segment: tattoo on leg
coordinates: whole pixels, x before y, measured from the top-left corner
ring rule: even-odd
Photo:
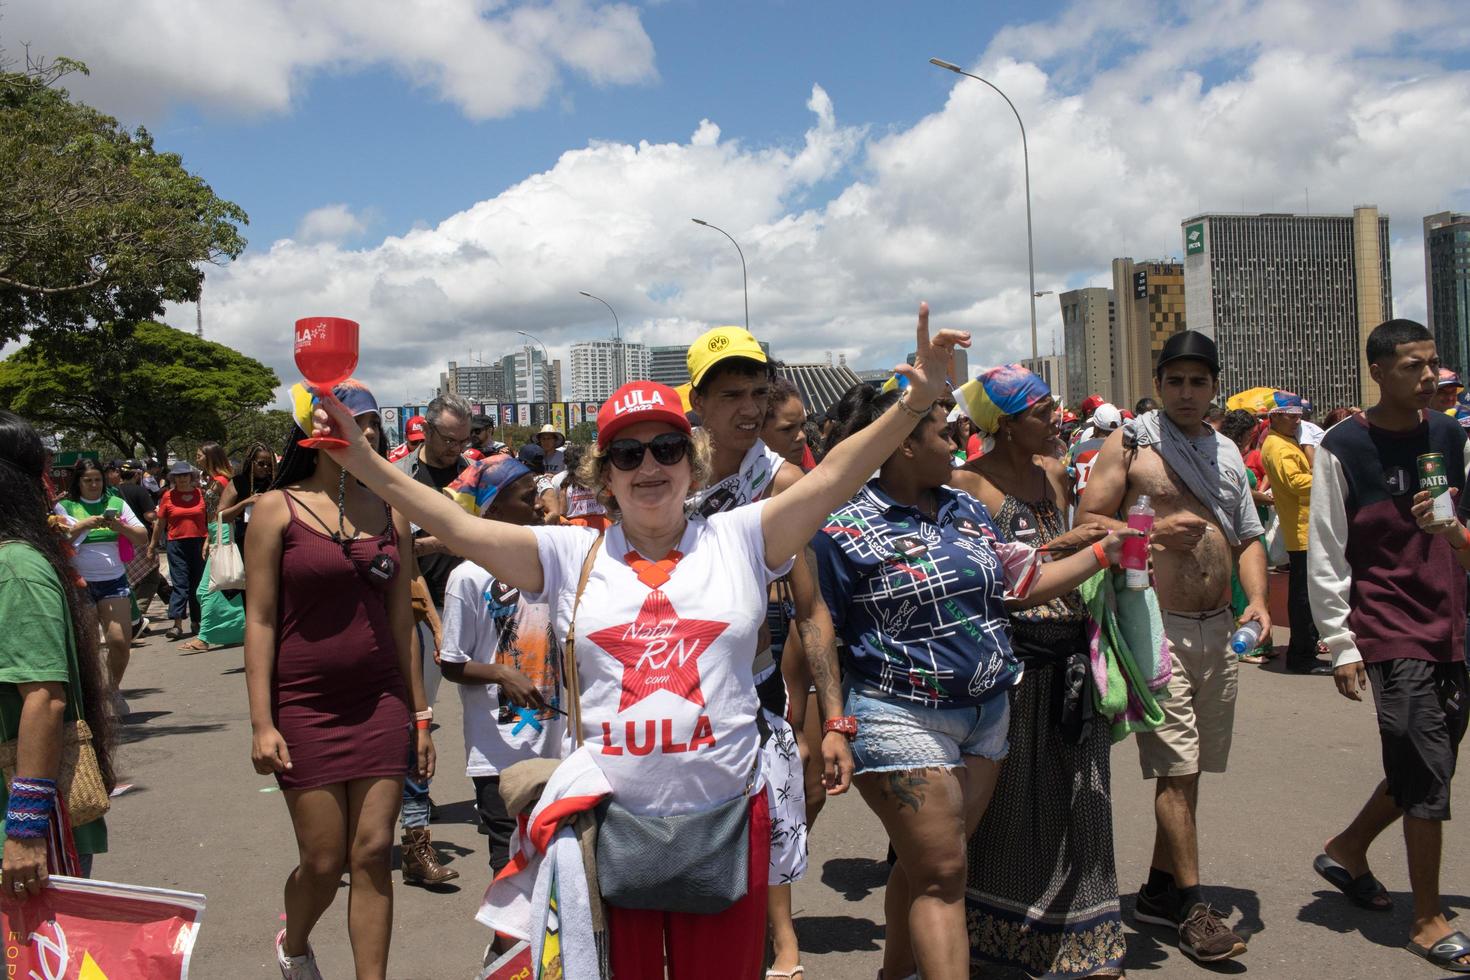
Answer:
[[[917,813],[924,801],[929,780],[918,772],[908,771],[896,771],[885,774],[884,795],[895,799],[900,810],[907,806]]]

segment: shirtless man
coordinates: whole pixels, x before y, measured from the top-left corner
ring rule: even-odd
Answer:
[[[690,348],[691,405],[712,445],[711,476],[704,486],[690,493],[685,509],[706,516],[775,496],[802,476],[802,471],[765,446],[759,437],[767,412],[772,372],[765,353],[750,333],[738,327],[718,327],[700,336]],[[791,913],[791,883],[804,873],[807,823],[803,772],[795,735],[784,719],[786,695],[783,674],[774,661],[769,619],[758,640],[757,687],[771,735],[767,742],[767,776],[772,792],[772,872],[768,904],[773,956],[768,980],[787,980],[800,972],[799,950]],[[846,790],[854,767],[847,736],[841,732],[843,705],[833,625],[817,586],[811,549],[798,556],[788,580],[795,612],[792,623],[799,634],[823,719],[828,723],[822,739],[823,788],[833,796]]]
[[[1138,892],[1136,920],[1178,928],[1181,951],[1204,963],[1244,954],[1247,945],[1203,899],[1200,887],[1196,815],[1200,772],[1225,772],[1231,742],[1237,685],[1235,659],[1227,644],[1236,624],[1230,614],[1232,561],[1236,562],[1248,604],[1240,622],[1256,621],[1269,638],[1265,553],[1244,467],[1237,448],[1205,423],[1205,412],[1218,391],[1218,357],[1214,341],[1197,331],[1182,331],[1165,343],[1155,374],[1162,409],[1142,416],[1108,438],[1094,466],[1076,521],[1125,526],[1118,516],[1146,493],[1157,515],[1151,539],[1154,582],[1171,651],[1172,679],[1158,701],[1166,719],[1157,731],[1136,736],[1144,778],[1156,779],[1156,839],[1148,883]]]

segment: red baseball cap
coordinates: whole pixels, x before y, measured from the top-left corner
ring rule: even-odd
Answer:
[[[1080,407],[1080,417],[1085,419],[1090,417],[1100,405],[1104,404],[1106,400],[1101,395],[1093,394],[1083,400]]]
[[[647,421],[664,421],[687,434],[692,432],[691,425],[684,413],[682,401],[677,391],[669,386],[649,381],[636,381],[621,386],[600,408],[597,416],[598,446],[605,449],[618,432],[630,425]]]
[[[426,438],[426,421],[424,417],[415,415],[408,420],[405,425],[405,441],[409,443],[423,442]]]

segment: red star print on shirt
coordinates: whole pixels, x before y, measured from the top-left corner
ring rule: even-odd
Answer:
[[[622,712],[657,691],[666,690],[701,706],[705,704],[698,667],[698,657],[729,627],[728,623],[680,618],[663,590],[654,590],[646,597],[635,622],[606,628],[587,635],[589,639],[623,664],[622,689],[618,711]]]

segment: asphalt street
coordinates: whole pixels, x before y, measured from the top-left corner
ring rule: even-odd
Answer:
[[[1278,978],[1433,978],[1442,974],[1404,950],[1410,905],[1402,837],[1391,830],[1372,853],[1373,868],[1395,897],[1395,912],[1357,911],[1313,873],[1311,863],[1322,842],[1354,814],[1381,772],[1372,705],[1345,702],[1326,679],[1243,666],[1230,772],[1202,782],[1200,826],[1206,896],[1250,937],[1247,955],[1209,971],[1181,955],[1167,930],[1131,926],[1132,894],[1146,874],[1153,833],[1151,785],[1141,779],[1131,739],[1114,747],[1113,790],[1118,869],[1128,933],[1129,974],[1169,980],[1215,974]],[[249,761],[249,731],[240,648],[188,654],[156,635],[137,645],[123,688],[133,713],[122,728],[118,762],[124,791],[108,817],[113,852],[97,859],[97,878],[203,892],[209,899],[191,973],[198,980],[276,977],[270,941],[282,921],[281,885],[294,863],[295,848],[286,809],[273,779],[254,774]],[[397,885],[391,978],[472,978],[489,934],[472,919],[489,878],[485,839],[475,831],[471,782],[464,776],[459,697],[446,682],[436,705],[439,772],[432,791],[443,817],[432,829],[441,855],[462,877],[437,892]],[[879,825],[855,793],[830,801],[811,838],[811,871],[795,890],[796,923],[802,942],[807,980],[874,977],[881,962],[886,841]],[[352,976],[344,889],[315,932],[314,943],[326,980]],[[1443,886],[1452,913],[1470,911],[1470,849],[1462,821],[1446,825]]]

